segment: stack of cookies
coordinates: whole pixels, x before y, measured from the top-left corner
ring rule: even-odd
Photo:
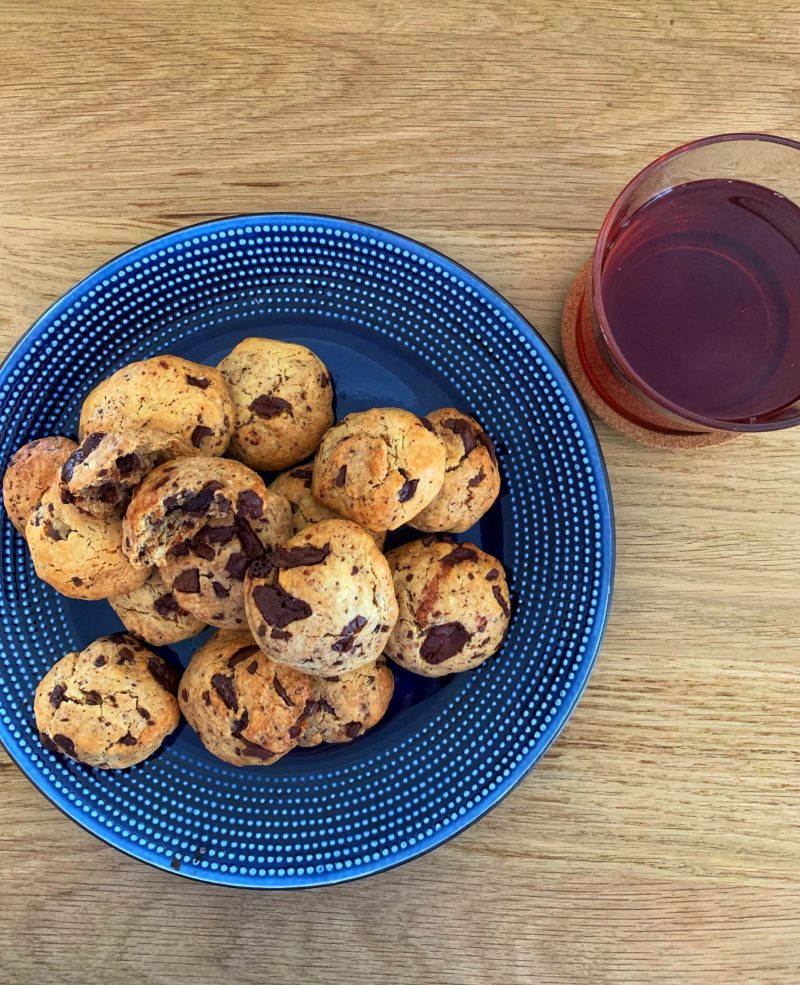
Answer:
[[[211,753],[235,765],[268,765],[296,747],[351,741],[382,719],[395,687],[389,660],[417,674],[438,676],[474,668],[498,650],[510,618],[508,587],[501,563],[470,543],[456,543],[453,534],[466,531],[491,507],[501,485],[493,443],[474,419],[450,407],[420,417],[399,408],[376,408],[333,421],[333,380],[323,363],[304,346],[253,337],[237,345],[216,369],[167,354],[128,365],[88,394],[80,414],[79,443],[63,437],[40,438],[19,449],[7,468],[2,486],[6,511],[28,544],[37,576],[70,598],[107,599],[126,629],[60,659],[38,686],[33,709],[45,747],[100,768],[125,768],[152,755],[184,716]],[[195,653],[182,677],[154,650],[196,636],[210,626],[217,630]],[[383,554],[386,534],[406,525],[424,535]],[[267,486],[259,472],[279,473]]]

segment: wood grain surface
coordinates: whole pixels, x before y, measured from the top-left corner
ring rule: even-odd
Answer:
[[[51,808],[0,752],[0,981],[11,983],[176,983],[407,983],[455,985],[614,983],[797,983],[800,979],[800,719],[798,598],[800,431],[743,438],[708,452],[675,455],[634,446],[599,425],[617,508],[618,562],[615,601],[606,641],[589,688],[562,736],[535,772],[489,816],[437,852],[389,873],[338,888],[271,895],[210,888],[152,870],[102,845]],[[590,250],[602,216],[624,181],[657,154],[693,137],[749,129],[800,136],[800,14],[796,3],[729,0],[462,2],[143,0],[1,0],[0,19],[0,338],[5,351],[52,300],[103,261],[155,234],[227,213],[288,209],[335,213],[387,225],[448,253],[497,287],[557,347],[559,309],[571,277]]]

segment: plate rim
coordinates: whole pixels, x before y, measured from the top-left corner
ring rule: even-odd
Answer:
[[[358,233],[376,231],[397,247],[408,243],[460,277],[478,283],[489,299],[529,342],[542,347],[548,371],[554,374],[561,390],[592,443],[586,448],[602,477],[600,511],[608,538],[608,556],[602,567],[608,579],[597,602],[596,641],[568,704],[562,705],[543,744],[468,813],[452,822],[446,831],[436,832],[426,846],[410,845],[391,856],[363,863],[357,871],[316,872],[306,877],[268,877],[259,882],[241,881],[233,874],[216,870],[185,871],[160,857],[148,858],[117,842],[72,813],[48,794],[11,750],[7,725],[0,718],[0,744],[10,759],[37,792],[71,821],[102,843],[139,862],[166,873],[211,886],[258,891],[269,890],[279,891],[318,888],[352,882],[388,871],[427,854],[461,834],[485,816],[520,785],[558,739],[587,688],[605,638],[613,600],[616,569],[616,526],[611,484],[599,438],[590,414],[552,347],[520,311],[485,280],[447,254],[416,239],[381,225],[327,213],[270,211],[227,214],[160,233],[112,257],[87,274],[45,308],[0,361],[0,378],[13,359],[23,354],[42,324],[110,273],[114,272],[138,254],[151,255],[154,244],[178,241],[202,230],[211,232],[259,222],[297,224],[319,221],[340,223]]]

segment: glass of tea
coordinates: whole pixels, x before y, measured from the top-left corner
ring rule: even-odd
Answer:
[[[576,320],[576,343],[582,369],[607,405],[634,425],[671,436],[719,431],[762,431],[793,426],[800,421],[800,143],[775,136],[748,133],[719,135],[686,144],[652,162],[623,189],[604,221],[591,262],[584,316]]]

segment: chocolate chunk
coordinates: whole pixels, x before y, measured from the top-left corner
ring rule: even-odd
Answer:
[[[431,432],[435,433],[435,429],[432,423],[428,418],[423,416],[419,418],[420,422],[425,428]]]
[[[48,751],[55,752],[60,752],[59,748],[47,734],[43,732],[39,732],[39,737],[42,744]]]
[[[181,696],[184,701],[188,701],[189,695],[188,689],[184,688],[181,691]]]
[[[210,692],[207,690],[203,691],[201,696],[204,702],[207,706],[211,706],[211,699]]]
[[[240,518],[238,521],[238,533],[241,545],[248,559],[252,560],[264,555],[266,550],[260,539],[246,519]]]
[[[218,673],[211,676],[211,683],[213,687],[226,707],[234,712],[238,711],[238,700],[236,694],[233,678]]]
[[[190,545],[189,541],[183,541],[176,544],[168,550],[168,555],[171,557],[181,557],[188,556],[190,549]]]
[[[415,494],[420,479],[407,479],[399,490],[397,498],[400,503],[404,503],[410,500]]]
[[[320,386],[324,389],[331,385],[331,377],[326,373],[321,373],[319,376],[319,382]]]
[[[381,624],[376,626],[373,630],[373,634],[380,632],[388,632],[389,626],[385,624]]]
[[[295,707],[295,702],[291,700],[278,677],[276,675],[273,679],[273,688],[287,706]]]
[[[204,528],[207,532],[204,534],[204,538],[211,543],[226,544],[235,536],[238,531],[238,524],[230,524],[228,525],[211,526]]]
[[[212,581],[212,588],[216,597],[219,598],[226,598],[230,596],[230,591],[218,581]]]
[[[287,631],[278,629],[273,629],[270,635],[272,639],[276,639],[285,641],[291,639],[292,634]]]
[[[119,497],[120,493],[119,487],[114,482],[105,482],[97,489],[97,498],[103,503],[108,504],[112,504],[116,503]]]
[[[71,579],[72,584],[78,587],[83,586],[83,580],[77,576],[73,576]]]
[[[423,545],[427,547],[437,542],[450,543],[455,543],[455,539],[453,535],[444,533],[437,533],[435,534],[428,534],[422,538]]]
[[[494,596],[501,608],[506,618],[510,617],[510,609],[503,596],[499,585],[493,585],[492,590]]]
[[[258,661],[256,660],[248,664],[247,668],[248,673],[252,675],[255,674],[258,668]]]
[[[182,511],[186,512],[199,517],[206,514],[214,499],[214,495],[216,491],[222,488],[222,483],[217,480],[211,480],[194,496],[185,502],[181,507]],[[220,499],[220,507],[226,500]]]
[[[186,593],[196,594],[200,592],[199,570],[196,568],[192,568],[180,573],[174,580],[172,589]]]
[[[54,708],[58,708],[64,699],[67,688],[65,685],[57,684],[50,693],[49,699],[50,703]]]
[[[203,540],[199,540],[196,538],[191,542],[190,547],[192,553],[201,558],[208,561],[213,561],[216,556],[214,548]]]
[[[497,568],[493,568],[485,575],[485,580],[490,581],[496,581],[499,577],[499,571]]]
[[[356,565],[354,565],[351,569],[351,575],[354,576],[359,572],[360,568]]]
[[[238,663],[242,662],[250,657],[254,654],[259,652],[259,647],[255,645],[247,645],[236,650],[228,660],[228,667],[231,668],[235,667]]]
[[[139,715],[143,718],[149,723],[152,721],[151,716],[148,710],[144,707],[137,704],[136,708]]]
[[[341,636],[351,636],[359,632],[367,624],[367,619],[361,615],[357,615],[345,625],[341,632]]]
[[[469,640],[470,635],[460,622],[451,622],[435,626],[430,629],[420,649],[420,656],[429,664],[436,665],[458,654]]]
[[[317,701],[310,699],[308,699],[305,704],[304,709],[298,717],[296,722],[300,723],[316,713],[319,709],[319,705]]]
[[[105,436],[106,432],[92,432],[87,435],[81,445],[72,453],[64,464],[61,471],[61,479],[63,483],[68,483],[72,480],[75,468],[85,460],[98,446]]]
[[[272,759],[276,754],[268,748],[249,741],[240,736],[239,738],[243,745],[243,752],[252,758],[256,758],[262,760]]]
[[[469,480],[468,481],[467,485],[472,488],[476,487],[483,482],[486,477],[485,473],[482,467],[481,467],[478,473]]]
[[[302,468],[293,470],[290,474],[291,477],[303,480],[305,487],[310,489],[313,472],[311,468]]]
[[[52,737],[55,743],[62,750],[69,755],[74,756],[76,755],[74,743],[68,736],[61,734],[56,734]]]
[[[199,378],[188,374],[186,374],[186,380],[189,385],[205,390],[210,384],[210,380],[203,377]]]
[[[134,659],[134,655],[131,649],[127,647],[121,647],[118,653],[117,665],[122,665],[126,663],[132,663]]]
[[[454,432],[461,438],[464,450],[464,456],[469,455],[473,449],[477,446],[476,434],[472,426],[469,421],[459,418],[452,418],[442,422],[442,426]]]
[[[338,639],[334,642],[331,647],[332,650],[339,653],[347,653],[353,650],[355,639],[351,636]]]
[[[66,539],[55,527],[51,521],[48,519],[45,523],[45,535],[52,540],[59,541]]]
[[[287,401],[281,398],[262,394],[250,403],[249,409],[253,411],[256,415],[264,419],[272,419],[283,413],[291,410],[292,405]]]
[[[333,675],[335,676],[328,676],[322,678],[327,682],[337,682],[341,679],[338,675]]]
[[[288,729],[288,734],[291,739],[295,739],[299,738],[303,731],[302,726],[295,724]]]
[[[204,440],[213,434],[213,430],[207,426],[199,425],[194,428],[194,429],[191,435],[191,442],[194,447],[199,448]]]
[[[128,746],[137,745],[137,739],[129,733],[128,733],[120,739],[118,743]]]
[[[98,705],[102,704],[102,696],[95,690],[83,691],[85,704],[90,705]]]
[[[247,709],[244,709],[242,716],[238,719],[234,720],[232,724],[231,734],[233,737],[240,738],[243,731],[249,725],[249,713]]]
[[[335,478],[334,483],[337,487],[342,487],[345,485],[347,470],[347,466],[343,464],[340,468]]]
[[[478,558],[477,552],[473,549],[464,545],[460,545],[441,559],[441,563],[451,566],[466,561],[476,562]]]
[[[149,657],[147,665],[151,675],[162,688],[170,693],[174,694],[177,692],[178,676],[174,668],[158,656],[153,655]]]
[[[296,621],[308,618],[312,612],[311,607],[303,600],[289,594],[281,586],[257,585],[253,591],[253,598],[258,609],[268,624],[281,629]]]
[[[104,666],[107,662],[107,657],[104,655],[99,655],[94,661],[94,666],[98,668]]]
[[[121,476],[128,476],[136,470],[140,468],[142,463],[138,455],[134,453],[118,456],[116,460],[116,467]]]
[[[273,563],[277,568],[288,569],[303,566],[311,566],[323,563],[331,552],[329,543],[321,547],[316,547],[312,545],[303,545],[291,548],[278,547],[273,553]]]
[[[75,498],[66,488],[60,488],[60,497],[62,504],[71,505],[75,503]]]
[[[480,430],[477,434],[477,441],[487,449],[494,464],[497,465],[497,457],[495,447],[493,443],[486,433]]]
[[[345,733],[348,738],[355,738],[360,734],[363,728],[362,724],[356,721],[352,721],[345,726]]]
[[[225,566],[226,573],[233,579],[237,581],[243,581],[251,560],[245,555],[237,552],[232,554],[228,559]]]
[[[247,490],[239,493],[237,498],[236,517],[242,517],[249,516],[256,519],[262,516],[263,512],[263,500],[258,494],[251,490]]]
[[[324,698],[317,698],[318,711],[322,711],[338,719],[338,716],[333,705]]]
[[[173,594],[166,593],[154,601],[153,606],[158,615],[165,618],[173,614],[178,614],[180,607]]]

